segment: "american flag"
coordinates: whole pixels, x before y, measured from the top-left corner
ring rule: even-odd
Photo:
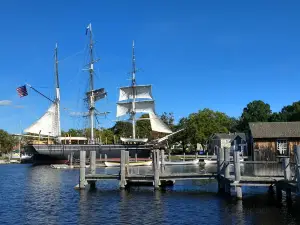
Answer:
[[[21,86],[16,89],[19,96],[22,97],[29,95],[28,94],[26,87],[26,85],[22,85],[24,86]]]

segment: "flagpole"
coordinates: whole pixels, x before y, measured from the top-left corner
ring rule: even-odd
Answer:
[[[40,92],[34,88],[29,84],[26,84],[27,86],[39,94],[53,103],[55,103],[55,102]]]

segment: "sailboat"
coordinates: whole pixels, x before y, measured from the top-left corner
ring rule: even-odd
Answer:
[[[104,145],[96,139],[94,134],[95,122],[95,116],[101,114],[96,110],[95,103],[100,100],[106,97],[107,94],[104,88],[94,89],[94,65],[98,60],[94,58],[94,43],[91,23],[86,30],[89,37],[89,61],[87,70],[89,75],[89,89],[86,93],[85,99],[88,103],[89,111],[84,115],[88,115],[90,123],[90,138],[84,137],[61,137],[60,114],[60,91],[58,67],[58,46],[55,47],[55,98],[51,99],[44,95],[29,84],[27,86],[50,101],[51,105],[43,116],[23,131],[28,134],[22,136],[33,136],[39,138],[26,146],[26,152],[34,154],[33,160],[35,164],[45,164],[66,163],[71,153],[75,158],[79,158],[79,154],[81,150],[85,151],[88,158],[90,150],[96,151],[97,156],[106,154],[108,161],[119,161],[122,149],[129,151],[130,157],[136,157],[139,159],[149,159],[153,144],[148,142],[148,138],[136,139],[135,125],[137,120],[136,113],[148,113],[152,129],[154,131],[171,135],[175,134],[163,122],[155,113],[154,104],[151,85],[136,85],[135,75],[136,73],[134,47],[133,43],[132,59],[133,65],[131,86],[127,87],[121,87],[120,90],[119,102],[117,104],[117,117],[125,116],[129,114],[132,122],[133,130],[132,137],[121,137],[122,144]]]
[[[136,80],[136,76],[137,68],[136,70],[135,47],[133,40],[132,47],[132,64],[131,81],[131,85],[122,87],[119,88],[119,100],[117,103],[117,110],[116,117],[121,118],[125,116],[129,116],[129,120],[132,124],[132,137],[121,137],[120,139],[125,143],[131,142],[142,143],[146,143],[148,140],[148,138],[136,138],[136,122],[139,120],[150,120],[151,127],[152,131],[167,134],[171,134],[172,132],[164,122],[156,115],[155,110],[155,102],[152,93],[152,85],[137,85]],[[148,114],[150,118],[143,118],[137,119],[136,116],[139,113],[144,114]]]
[[[39,138],[26,146],[26,152],[34,154],[33,160],[35,164],[45,164],[66,163],[68,158],[72,153],[75,158],[79,158],[79,152],[84,149],[87,153],[87,157],[89,157],[89,152],[95,150],[98,156],[106,154],[108,159],[116,159],[120,158],[120,152],[124,149],[129,151],[131,157],[137,156],[139,158],[149,158],[151,146],[146,144],[142,145],[138,144],[104,145],[98,142],[94,135],[95,120],[95,116],[99,114],[95,107],[95,102],[105,98],[107,94],[104,88],[94,89],[94,65],[98,60],[94,58],[94,43],[91,23],[88,25],[86,32],[89,36],[89,58],[90,58],[87,69],[89,73],[89,90],[86,94],[85,101],[87,101],[89,106],[88,114],[90,122],[90,138],[84,137],[61,137],[60,116],[60,91],[58,67],[58,46],[55,47],[55,78],[56,82],[55,87],[55,97],[53,100],[44,95],[29,84],[27,86],[50,101],[51,105],[43,116],[30,126],[23,131],[27,134],[21,136],[29,136]]]

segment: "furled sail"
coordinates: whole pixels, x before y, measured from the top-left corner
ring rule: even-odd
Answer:
[[[154,113],[150,112],[149,115],[151,126],[152,130],[157,132],[166,133],[172,133],[172,132],[166,124],[158,117]]]
[[[58,118],[57,114],[58,112],[57,104],[55,103],[53,103],[49,108],[45,114],[38,120],[33,124],[31,126],[24,130],[24,132],[29,133],[45,135],[53,136],[54,137],[59,136],[58,121],[57,122]]]
[[[154,112],[154,101],[150,101],[152,100],[148,101],[143,101],[135,102],[135,112],[140,113],[147,113]],[[117,103],[117,115],[115,116],[119,117],[123,116],[131,112],[132,110],[133,103],[132,102],[128,102],[120,103],[121,102]]]
[[[119,97],[119,101],[123,101],[126,100],[133,99],[133,89],[135,92],[135,98],[140,99],[153,99],[152,94],[152,89],[151,85],[138,85],[133,88],[131,87],[121,87],[120,90]]]
[[[94,100],[95,102],[106,97],[107,93],[104,88],[100,88],[100,89],[93,90]],[[86,100],[88,100],[92,93],[92,91],[90,91],[86,93],[87,97]]]

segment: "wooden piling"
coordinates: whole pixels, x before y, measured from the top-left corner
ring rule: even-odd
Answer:
[[[86,184],[85,178],[85,174],[86,160],[86,152],[84,151],[80,151],[80,169],[79,184],[79,189],[84,189]]]
[[[129,151],[125,151],[125,169],[126,173],[124,174],[128,175],[129,173],[129,163],[130,159],[129,155]]]
[[[164,173],[165,165],[165,159],[164,150],[160,150],[160,154],[161,158],[160,156],[161,160],[160,158],[161,166],[161,173]]]
[[[235,182],[239,182],[241,178],[240,163],[240,153],[236,144],[236,141],[234,141],[233,149],[234,163],[234,170]],[[236,198],[238,199],[242,199],[242,187],[240,186],[236,186],[235,191],[236,189]]]
[[[230,166],[229,168],[230,162],[230,149],[224,147],[224,168],[225,166],[224,170],[225,184],[224,183],[225,187],[225,193],[229,195],[231,194],[230,189],[231,189],[229,180],[230,178]]]
[[[219,148],[218,146],[217,153],[217,171],[218,175],[222,175],[221,174],[223,170],[224,164],[224,152],[223,148]]]
[[[153,156],[154,156],[153,159],[154,179],[154,189],[157,190],[159,189],[160,182],[159,177],[159,151],[160,150],[156,149],[152,152],[154,153]]]
[[[135,162],[137,162],[138,161],[137,154],[136,152],[135,154]]]
[[[125,160],[126,160],[125,150],[121,150],[120,168],[120,181],[119,186],[120,184],[120,189],[125,189],[126,183],[126,167],[125,169],[126,164]]]
[[[289,157],[285,157],[283,162],[284,172],[284,176],[285,180],[290,181],[291,179],[291,172],[290,163],[290,159]]]
[[[96,151],[91,151],[90,154],[90,174],[96,174]]]
[[[229,168],[230,160],[230,149],[228,148],[224,148],[224,177],[227,179],[231,178],[230,177],[230,166]]]
[[[107,162],[107,154],[105,154],[105,162]]]
[[[169,149],[168,152],[168,161],[171,162],[171,149]]]
[[[102,161],[102,154],[100,152],[99,160],[101,164]]]
[[[70,168],[71,168],[75,167],[73,166],[73,162],[74,152],[71,152],[70,159],[70,166],[69,164]]]
[[[218,192],[220,193],[224,193],[225,189],[224,180],[221,176],[225,174],[223,174],[224,158],[224,152],[223,148],[221,148],[217,147],[217,166],[218,182]]]

